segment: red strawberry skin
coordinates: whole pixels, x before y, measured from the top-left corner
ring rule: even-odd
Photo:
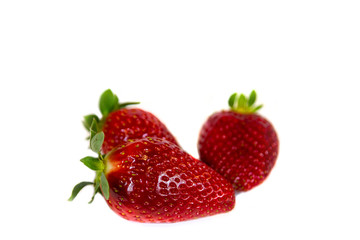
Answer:
[[[241,113],[230,110],[215,113],[208,119],[201,129],[198,144],[200,159],[209,165],[233,184],[235,190],[242,191],[247,191],[262,183],[266,178],[275,164],[279,149],[279,143],[277,135],[271,123],[260,115],[253,113]]]
[[[105,174],[109,184],[110,196],[107,202],[111,209],[125,219],[141,222],[174,222],[183,221],[230,211],[234,208],[235,201],[234,190],[230,183],[207,165],[189,155],[176,145],[168,141],[157,138],[145,138],[126,143],[123,147],[117,147],[105,157]]]
[[[178,144],[175,138],[161,121],[151,113],[138,108],[123,108],[110,113],[105,119],[101,130],[105,133],[105,139],[102,148],[102,152],[105,154],[112,150],[115,147],[124,143],[130,139],[137,139],[147,137],[156,137],[165,139],[173,143],[178,145]]]

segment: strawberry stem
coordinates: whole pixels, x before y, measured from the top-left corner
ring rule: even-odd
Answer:
[[[256,101],[256,94],[255,90],[253,90],[248,97],[243,94],[233,93],[230,97],[228,101],[231,110],[241,113],[254,113],[260,109],[263,105],[254,105]]]

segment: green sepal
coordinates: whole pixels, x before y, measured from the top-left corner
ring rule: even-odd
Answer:
[[[103,133],[102,131],[97,133],[92,137],[90,139],[90,149],[96,153],[99,153],[101,149],[101,147],[104,141],[104,131]]]
[[[87,182],[83,181],[85,182],[81,182],[74,187],[71,195],[69,199],[68,200],[68,201],[72,201],[85,186],[89,185],[93,185],[95,183],[91,182]]]
[[[101,172],[104,168],[104,165],[102,161],[100,159],[93,157],[88,156],[83,158],[79,161],[83,162],[86,166],[92,170],[98,171],[100,170]]]
[[[91,199],[88,203],[91,204],[94,200],[95,197],[98,192],[100,192],[100,182],[97,177],[95,180],[94,188],[94,192]]]
[[[253,90],[250,95],[249,98],[248,102],[248,106],[250,107],[255,103],[256,99],[256,94],[255,90]]]
[[[90,128],[93,122],[94,119],[98,124],[100,120],[99,120],[98,116],[94,114],[91,114],[89,115],[84,116],[83,124],[85,128],[89,131],[90,131]]]
[[[237,94],[238,93],[233,93],[228,100],[228,103],[231,108],[234,106],[235,101]]]
[[[256,106],[255,104],[257,95],[256,94],[255,90],[254,90],[250,93],[249,97],[247,97],[243,94],[239,94],[235,93],[231,95],[228,101],[230,107],[233,111],[241,113],[254,113],[260,109],[263,105],[260,105]]]
[[[117,109],[125,108],[126,106],[140,104],[140,102],[127,102],[123,103],[119,103],[117,107]]]
[[[101,189],[103,193],[104,198],[107,200],[109,199],[109,185],[104,173],[105,172],[101,172],[100,181]]]
[[[92,203],[97,193],[98,193],[102,194],[105,199],[108,200],[109,198],[109,185],[107,180],[103,171],[97,171],[94,183],[94,192],[92,197],[89,203]],[[101,186],[101,190],[100,188]]]
[[[90,130],[90,140],[95,136],[98,131],[98,121],[97,123],[96,119],[93,119],[92,123],[89,130]]]
[[[105,117],[117,107],[118,105],[119,100],[117,96],[109,89],[105,91],[104,91],[100,97],[99,106],[100,112],[102,113],[103,117]]]
[[[262,108],[264,106],[262,104],[258,106],[253,109],[253,112],[255,112]]]
[[[238,101],[237,107],[240,108],[245,108],[246,106],[246,102],[247,100],[244,94],[240,94],[240,98],[239,96]]]
[[[94,189],[94,193],[91,199],[88,203],[91,204],[94,200],[95,197],[97,193],[100,193],[101,195],[101,191],[99,185],[98,187]]]

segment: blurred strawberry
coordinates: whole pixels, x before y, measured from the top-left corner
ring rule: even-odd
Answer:
[[[247,191],[262,183],[269,174],[275,164],[278,154],[279,143],[277,135],[274,128],[270,122],[255,112],[263,106],[255,106],[256,96],[256,92],[253,90],[248,98],[243,94],[238,94],[234,93],[229,99],[230,110],[225,110],[215,113],[208,118],[201,130],[198,145],[200,160],[202,160],[232,183],[235,189],[239,191]]]

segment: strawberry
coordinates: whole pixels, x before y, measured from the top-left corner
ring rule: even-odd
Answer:
[[[101,95],[99,103],[100,112],[103,114],[101,119],[94,114],[91,114],[84,117],[83,125],[89,130],[94,118],[96,121],[92,129],[96,132],[104,131],[105,137],[104,143],[102,146],[102,152],[105,154],[112,150],[116,146],[125,142],[129,139],[135,139],[149,136],[152,137],[157,137],[166,139],[171,142],[178,144],[175,138],[161,121],[151,113],[138,108],[127,108],[128,105],[138,104],[138,102],[133,102],[119,103],[118,97],[111,92],[110,88]]]
[[[129,140],[121,146],[116,147],[106,155],[99,154],[99,158],[87,157],[80,160],[89,168],[96,171],[95,182],[82,182],[75,186],[72,195],[69,200],[73,200],[80,190],[87,185],[93,185],[95,189],[93,199],[96,193],[101,191],[108,205],[115,213],[128,220],[143,222],[174,222],[183,221],[230,211],[234,207],[235,201],[234,190],[229,182],[216,172],[205,164],[186,153],[178,146],[164,139],[147,137],[133,141]],[[90,141],[91,149],[95,152],[100,151],[102,139],[105,135],[101,132],[93,136]]]
[[[229,99],[230,110],[225,110],[215,113],[209,117],[201,129],[198,144],[198,148],[200,159],[209,165],[233,184],[235,190],[242,191],[247,191],[260,184],[266,179],[275,164],[278,154],[279,143],[277,135],[274,128],[270,122],[255,112],[263,106],[255,106],[256,96],[256,92],[253,90],[248,98],[243,94],[238,94],[234,93]]]

